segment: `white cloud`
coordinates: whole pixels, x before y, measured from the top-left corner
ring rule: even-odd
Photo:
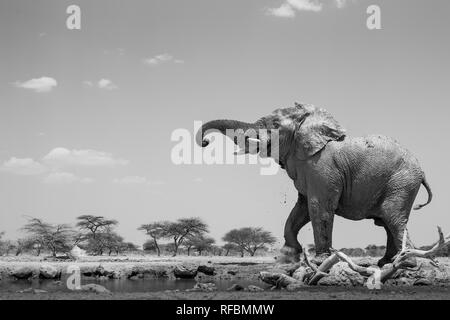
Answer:
[[[335,4],[338,8],[342,8],[346,6],[348,2],[348,0],[334,0]]]
[[[287,0],[286,2],[292,7],[300,11],[309,11],[318,12],[322,10],[323,4],[315,0]]]
[[[20,175],[38,175],[43,173],[47,170],[46,167],[30,158],[18,158],[12,157],[12,158],[4,162],[0,168],[0,171],[2,171]]]
[[[160,55],[155,56],[155,58],[161,61],[166,62],[164,61],[169,61],[173,59],[173,56],[169,54],[165,53]]]
[[[103,79],[101,79],[95,83],[94,82],[90,80],[86,80],[81,83],[86,87],[91,88],[95,87],[95,86],[99,88],[99,89],[110,90],[118,89],[118,86],[115,84],[109,79],[101,78]]]
[[[87,80],[82,82],[83,84],[84,85],[88,87],[93,87],[94,85],[95,84],[91,81]]]
[[[42,175],[47,172],[49,174],[43,178],[43,183],[54,184],[89,183],[95,181],[91,178],[85,177],[79,177],[73,173],[62,170],[68,167],[113,167],[127,165],[128,160],[114,158],[110,153],[88,149],[82,150],[71,150],[64,148],[55,148],[43,157],[41,163],[30,158],[19,158],[13,157],[4,162],[0,166],[0,172],[9,173],[19,175]],[[123,182],[135,183],[143,182],[149,185],[155,183],[147,180],[141,181],[129,178]]]
[[[83,177],[79,177],[72,173],[66,172],[53,172],[48,175],[48,176],[43,179],[44,183],[51,184],[63,184],[82,183],[92,183],[94,180],[90,178]]]
[[[44,77],[39,78],[35,78],[22,82],[18,81],[13,84],[17,87],[32,90],[38,93],[42,93],[49,92],[55,87],[57,86],[57,81],[53,78],[44,76]]]
[[[267,11],[268,14],[271,15],[278,17],[284,17],[291,18],[295,17],[295,12],[291,5],[287,4],[289,3],[285,3],[280,6],[281,7],[275,8],[269,8]]]
[[[178,59],[173,59],[175,58],[171,55],[167,53],[163,53],[143,60],[144,64],[151,66],[154,66],[159,65],[165,63],[172,62],[177,64],[181,64],[184,63],[184,60]]]
[[[99,80],[97,84],[98,88],[103,89],[109,90],[113,90],[118,88],[111,80],[102,78],[103,79]]]
[[[81,150],[71,150],[64,148],[53,148],[43,159],[44,163],[50,166],[57,168],[65,167],[70,166],[76,166],[99,167],[103,166],[106,167],[112,167],[122,165],[127,165],[129,161],[122,159],[116,159],[109,153],[89,149]]]
[[[112,183],[127,185],[161,185],[165,183],[161,181],[150,181],[148,178],[140,176],[126,176],[126,177],[114,179]]]
[[[285,0],[280,7],[267,9],[266,12],[269,15],[285,18],[291,18],[295,17],[297,12],[301,11],[320,12],[325,6],[330,7],[336,7],[340,9],[345,7],[350,2],[356,2],[356,0]]]

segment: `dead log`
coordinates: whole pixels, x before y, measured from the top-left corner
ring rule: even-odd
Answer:
[[[328,275],[331,268],[340,261],[346,262],[352,270],[368,278],[365,285],[370,288],[380,288],[380,285],[392,277],[398,270],[403,269],[411,270],[406,263],[409,258],[414,257],[429,259],[434,266],[438,263],[432,259],[439,251],[450,243],[450,233],[445,238],[440,227],[438,227],[439,240],[428,250],[422,250],[414,248],[410,239],[406,228],[404,232],[401,250],[392,263],[385,265],[381,270],[377,267],[364,267],[357,264],[347,255],[337,250],[330,248],[332,254],[318,266],[310,262],[304,249],[304,259],[303,264],[297,269],[300,276],[295,278],[282,273],[274,272],[260,272],[259,278],[263,281],[274,286],[276,288],[300,288],[305,285],[316,285],[320,279]],[[408,243],[412,247],[408,248]]]
[[[362,267],[353,262],[352,259],[343,253],[336,250],[332,249],[333,255],[335,255],[341,260],[347,263],[351,269],[359,273],[363,276],[369,277],[368,282],[373,283],[374,277],[379,271],[379,281],[383,283],[390,279],[399,269],[408,269],[407,263],[407,259],[414,257],[430,259],[434,266],[438,264],[432,259],[439,251],[450,243],[450,234],[445,237],[444,236],[440,227],[438,227],[439,240],[428,250],[422,250],[414,248],[407,248],[407,244],[410,243],[407,228],[404,232],[401,250],[392,263],[386,265],[380,270],[375,267]]]

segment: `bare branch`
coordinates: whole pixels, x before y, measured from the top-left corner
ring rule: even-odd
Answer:
[[[341,260],[347,263],[352,270],[359,273],[364,276],[370,276],[374,273],[374,269],[360,266],[353,262],[352,259],[343,253],[332,248],[330,248],[331,252],[332,252]]]
[[[328,275],[328,271],[337,263],[339,262],[339,259],[336,254],[332,254],[326,259],[322,262],[322,264],[318,267],[316,272],[313,277],[309,280],[308,284],[311,285],[316,285],[319,280],[324,277]]]
[[[307,256],[306,249],[305,251],[303,247],[302,250],[304,255],[304,259],[307,266],[311,268],[314,272],[317,272],[318,270],[317,266],[313,264],[311,264]]]

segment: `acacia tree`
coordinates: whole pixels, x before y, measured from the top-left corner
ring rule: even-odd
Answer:
[[[202,235],[197,238],[194,238],[192,241],[193,246],[196,251],[200,257],[202,254],[202,252],[207,251],[212,249],[212,245],[216,242],[215,241],[214,239],[210,237],[206,237]]]
[[[231,251],[239,251],[239,249],[237,245],[233,243],[227,243],[223,245],[222,248],[225,252],[225,254],[223,255],[228,256],[230,252]]]
[[[241,252],[241,256],[243,256],[244,251],[248,252],[252,256],[254,256],[257,250],[263,248],[267,245],[273,245],[276,241],[275,237],[271,233],[260,228],[245,227],[240,229],[234,229],[230,231],[223,237],[223,241],[234,244],[239,248]]]
[[[218,246],[213,244],[213,246],[212,244],[209,250],[213,256],[221,256],[224,251],[222,246]]]
[[[169,242],[171,243],[167,243],[161,246],[162,248],[163,246],[163,251],[166,251],[164,252],[169,253],[173,255],[175,251],[175,246],[173,242]]]
[[[2,254],[8,255],[10,251],[12,251],[15,247],[12,241],[8,240],[3,240],[2,238],[5,233],[4,232],[0,232],[0,255],[4,255]]]
[[[183,242],[183,247],[186,248],[187,255],[190,256],[190,252],[193,247],[194,247],[195,243],[195,239],[194,239],[191,237],[187,237]]]
[[[123,238],[115,232],[113,226],[105,226],[101,232],[96,232],[95,239],[91,234],[87,239],[87,247],[88,251],[95,255],[102,255],[106,252],[109,256],[114,252],[118,255],[125,247],[125,243]]]
[[[149,239],[150,240],[145,241],[143,245],[143,248],[144,252],[148,252],[153,251],[157,252],[157,250],[155,246],[155,244],[153,240]]]
[[[158,243],[159,239],[166,237],[170,222],[154,222],[156,223],[145,224],[141,225],[138,229],[143,231],[152,238],[153,244],[158,256],[160,256],[161,252],[160,248]]]
[[[176,222],[168,223],[166,231],[164,233],[164,238],[171,238],[173,241],[173,256],[176,256],[179,248],[187,238],[196,238],[208,232],[208,228],[207,224],[203,222],[200,218],[180,218]]]
[[[124,239],[114,231],[110,231],[103,234],[102,235],[104,239],[103,244],[106,250],[108,250],[108,255],[111,255],[112,252],[115,252],[117,256],[121,251],[124,246]]]
[[[114,233],[113,228],[119,223],[115,220],[111,219],[107,219],[102,216],[86,215],[82,215],[77,218],[78,222],[77,222],[76,226],[80,229],[81,233],[78,238],[78,242],[82,241],[87,243],[87,249],[92,253],[96,255],[102,255],[108,249],[109,254],[114,251],[113,246],[117,239],[118,235]]]
[[[3,246],[4,253],[5,255],[9,255],[9,253],[15,249],[16,249],[16,247],[13,241],[9,240],[7,240],[3,242],[4,248]]]
[[[40,246],[35,248],[35,244],[34,240],[27,238],[20,238],[15,241],[15,246],[14,244],[15,250],[15,255],[18,256],[24,252],[24,251],[29,250],[35,249],[39,249],[40,250],[36,250],[36,255],[39,256],[41,247]]]
[[[73,237],[74,233],[70,226],[66,224],[60,224],[54,225],[47,223],[40,219],[36,218],[29,218],[27,224],[23,228],[24,231],[29,234],[30,238],[29,239],[33,244],[39,248],[37,253],[39,256],[41,248],[46,248],[51,251],[52,255],[56,256],[57,252],[65,252],[70,250]]]
[[[84,215],[80,215],[82,216],[77,217],[78,223],[75,225],[78,227],[83,231],[84,230],[90,232],[91,236],[95,239],[98,231],[99,232],[100,232],[106,229],[106,228],[114,226],[118,224],[119,223],[115,220],[111,219],[107,219],[102,216]]]

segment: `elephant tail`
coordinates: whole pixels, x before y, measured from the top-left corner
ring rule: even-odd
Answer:
[[[424,204],[415,205],[414,210],[418,210],[427,205],[431,202],[433,195],[430,187],[425,177],[425,175],[422,180],[422,183],[426,189],[428,194],[428,199],[426,203]]]

